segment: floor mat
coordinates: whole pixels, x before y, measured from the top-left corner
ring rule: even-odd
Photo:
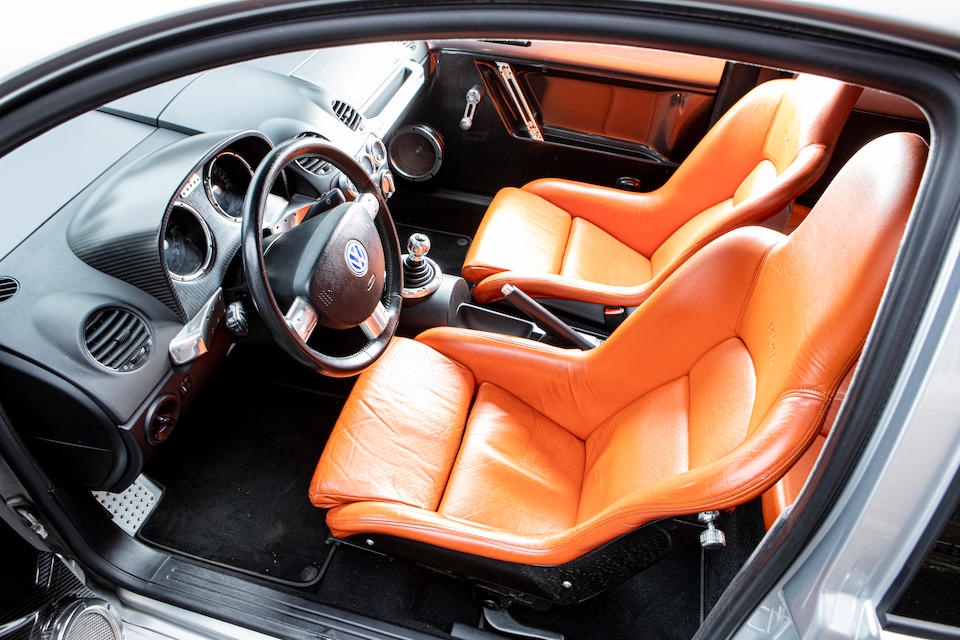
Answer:
[[[431,240],[431,249],[428,256],[437,262],[443,272],[452,275],[459,275],[466,255],[471,243],[471,238],[468,236],[403,224],[396,224],[402,252],[406,253],[406,244],[410,235],[416,232],[425,233]]]
[[[480,619],[480,607],[470,586],[454,578],[429,571],[418,565],[347,546],[340,546],[335,551],[326,574],[308,597],[328,605],[388,621],[432,634],[445,634],[457,621],[473,625]],[[305,589],[298,594],[303,597]]]
[[[329,432],[343,404],[343,398],[262,382],[257,375],[238,376],[236,369],[231,377],[216,380],[178,424],[176,431],[148,465],[145,473],[166,490],[160,504],[139,533],[144,540],[177,552],[280,581],[306,585],[315,579],[327,554],[325,512],[312,506],[307,497],[308,484]]]

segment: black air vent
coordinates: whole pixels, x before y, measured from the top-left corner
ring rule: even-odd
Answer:
[[[335,100],[330,104],[335,114],[346,126],[355,132],[363,128],[363,118],[361,114],[349,104],[339,100]]]
[[[331,171],[332,165],[328,162],[314,156],[307,156],[297,160],[298,165],[306,171],[315,175],[326,175]]]
[[[330,163],[315,156],[306,156],[297,159],[296,161],[299,166],[306,171],[315,175],[322,176],[329,174],[333,169],[333,165]],[[297,138],[310,137],[317,138],[325,142],[329,142],[328,138],[319,134],[311,132],[303,132]]]
[[[144,363],[152,348],[152,337],[146,323],[138,316],[127,310],[119,308],[104,308],[91,315],[84,328],[84,341],[89,353],[98,363],[111,370],[123,372],[132,371]]]
[[[4,276],[0,276],[0,303],[1,303],[13,297],[19,291],[19,285],[18,281],[11,277]]]

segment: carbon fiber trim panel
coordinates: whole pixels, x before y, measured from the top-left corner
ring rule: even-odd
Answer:
[[[131,284],[153,296],[185,322],[220,285],[224,271],[239,247],[239,224],[225,218],[214,209],[202,188],[195,188],[183,200],[199,211],[214,236],[215,261],[204,276],[189,283],[173,283],[163,261],[162,241],[164,228],[172,206],[188,181],[217,153],[223,149],[236,147],[251,155],[250,160],[254,167],[270,148],[270,144],[260,133],[244,132],[226,135],[221,132],[197,135],[174,143],[142,158],[120,170],[88,199],[71,223],[67,235],[69,246],[79,258],[94,268]]]

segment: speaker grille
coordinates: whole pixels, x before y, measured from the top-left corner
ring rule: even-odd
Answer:
[[[399,129],[391,140],[389,147],[389,159],[396,173],[409,180],[418,181],[428,180],[436,175],[442,163],[443,149],[442,139],[436,131],[425,125],[408,125]]]
[[[95,361],[109,369],[121,372],[132,371],[144,363],[152,348],[152,336],[146,324],[140,317],[129,311],[119,308],[104,308],[91,315],[84,328],[84,340],[86,348]]]
[[[119,640],[114,632],[114,628],[110,623],[106,616],[97,611],[89,611],[81,614],[70,628],[65,635],[65,640]]]
[[[124,636],[120,621],[114,609],[106,602],[97,598],[86,598],[71,601],[60,607],[55,617],[48,619],[39,635],[40,640],[122,640]]]

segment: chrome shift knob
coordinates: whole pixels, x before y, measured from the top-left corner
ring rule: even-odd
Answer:
[[[443,275],[438,264],[426,256],[431,247],[430,239],[424,233],[414,233],[409,238],[407,245],[407,254],[403,255],[402,263],[404,288],[402,294],[409,304],[414,304],[421,299],[429,296],[438,289],[443,279]]]
[[[415,263],[420,263],[430,250],[431,244],[428,236],[422,233],[415,233],[410,236],[407,245],[407,250],[411,261]]]

